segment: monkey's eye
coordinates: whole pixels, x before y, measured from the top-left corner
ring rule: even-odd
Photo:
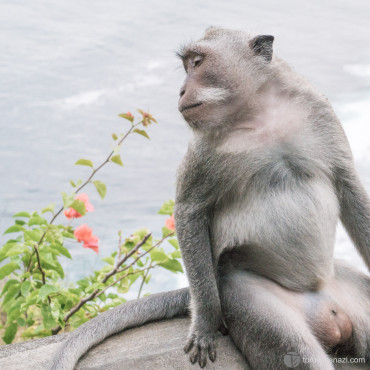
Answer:
[[[199,66],[203,60],[203,57],[199,55],[198,55],[194,57],[192,61],[192,66],[195,67]]]

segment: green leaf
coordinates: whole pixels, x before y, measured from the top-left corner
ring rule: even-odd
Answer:
[[[75,199],[71,205],[69,206],[72,208],[78,212],[78,213],[82,215],[82,216],[86,214],[86,208],[84,202],[79,199]]]
[[[31,217],[29,213],[27,212],[18,212],[20,213],[16,213],[16,214],[12,216],[15,217],[27,217],[27,218]]]
[[[150,253],[150,254],[152,261],[164,262],[165,261],[169,259],[168,257],[163,250],[158,248],[154,248]]]
[[[164,238],[168,236],[169,235],[174,234],[174,231],[169,229],[165,226],[163,227],[162,228],[162,237]]]
[[[19,281],[14,279],[11,279],[7,281],[4,286],[1,293],[1,296],[5,294],[11,286],[16,284],[19,285]]]
[[[114,133],[112,133],[112,136],[113,140],[117,140],[118,138],[118,136]]]
[[[158,212],[159,214],[170,215],[170,216],[174,213],[174,209],[175,201],[171,199],[171,200],[166,201],[162,206],[160,210]]]
[[[124,113],[119,114],[118,116],[130,121],[131,122],[135,121],[134,120],[134,117],[131,115]]]
[[[31,217],[28,223],[29,226],[38,225],[46,224],[48,223],[47,220],[40,216],[36,215]]]
[[[14,339],[17,332],[18,326],[18,324],[17,323],[13,323],[7,327],[5,331],[4,335],[2,338],[6,344],[10,344],[13,340]]]
[[[73,203],[75,199],[75,193],[68,194],[64,192],[61,192],[64,206],[64,209],[66,209],[70,207]]]
[[[20,268],[18,264],[14,262],[11,262],[5,265],[0,268],[0,280],[11,274],[14,271]]]
[[[18,224],[14,225],[8,228],[4,233],[4,235],[6,234],[18,232],[25,231],[25,228],[20,225],[16,225]]]
[[[53,244],[53,248],[59,251],[61,254],[70,259],[72,259],[72,258],[67,248],[66,249],[63,245],[59,244],[55,244],[54,246]]]
[[[51,303],[50,307],[51,309],[51,315],[57,322],[59,318],[61,310],[61,306],[58,301],[54,300]]]
[[[18,319],[17,317],[17,322],[19,326],[24,326],[26,325],[26,321],[21,317],[19,317]]]
[[[111,265],[113,265],[115,261],[116,260],[112,257],[108,257],[101,259]]]
[[[168,241],[177,251],[179,248],[178,240],[175,238],[171,239],[169,239]]]
[[[19,295],[20,289],[19,290],[20,285],[18,284],[14,284],[10,286],[6,295],[2,303],[3,308],[4,307],[6,306],[8,302],[10,302]]]
[[[53,317],[51,313],[50,307],[46,305],[42,305],[41,310],[41,311],[43,318],[43,324],[46,330],[47,329],[53,329],[57,324],[57,322]]]
[[[177,272],[183,272],[183,269],[181,264],[177,259],[173,259],[162,263],[158,264],[160,266],[166,268],[166,269],[176,273]]]
[[[25,298],[28,295],[31,287],[31,282],[29,281],[24,281],[21,285],[20,291],[21,289],[21,293]]]
[[[58,291],[58,288],[49,284],[44,284],[39,291],[38,301],[42,301],[44,299],[49,295]]]
[[[54,214],[55,206],[55,204],[54,203],[50,203],[48,206],[42,209],[41,213],[52,212],[50,213]]]
[[[77,186],[73,180],[70,180],[70,183],[72,187],[77,187]]]
[[[119,154],[117,155],[112,156],[110,160],[115,163],[121,166],[124,166],[122,160],[121,161],[121,157]]]
[[[180,250],[177,250],[171,253],[170,252],[170,256],[173,258],[177,258],[178,259],[182,257]]]
[[[56,267],[56,263],[53,257],[52,253],[48,252],[48,250],[44,248],[39,252],[41,263],[42,266],[45,262],[46,263],[54,267],[54,268]]]
[[[93,168],[93,164],[91,160],[83,159],[79,159],[75,164],[75,165],[79,165],[88,166],[92,168]]]
[[[106,185],[100,181],[96,180],[97,181],[93,181],[93,183],[101,198],[104,199],[104,198],[106,194]]]
[[[39,242],[43,233],[42,231],[38,229],[33,229],[35,230],[28,230],[24,232],[24,240],[27,241],[32,241]]]
[[[43,267],[47,270],[52,270],[56,272],[61,278],[64,278],[64,272],[63,268],[59,262],[55,260],[54,259],[53,264],[51,264],[47,262],[42,262]]]
[[[145,130],[135,129],[134,128],[133,132],[137,133],[145,137],[150,140],[150,138],[146,131]]]

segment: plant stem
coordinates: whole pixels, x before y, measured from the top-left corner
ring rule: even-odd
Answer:
[[[108,288],[114,285],[125,277],[134,273],[137,273],[138,271],[130,272],[121,277],[117,280],[99,292],[99,289],[95,289],[89,296],[83,299],[74,307],[70,310],[64,318],[63,321],[66,323],[72,315],[78,311],[85,303],[94,299],[95,298]],[[105,275],[101,282],[104,283],[112,276],[118,273],[118,268],[133,254],[146,242],[151,235],[151,233],[145,235],[143,239],[125,256],[120,260],[118,262],[114,268],[109,272]],[[61,326],[59,324],[56,328],[52,329],[52,335],[56,334],[61,330]],[[145,269],[141,270],[145,272]]]
[[[103,166],[107,164],[113,155],[115,151],[111,151],[111,152],[105,160],[95,169],[93,171],[89,177],[75,192],[76,193],[77,193],[81,190],[91,181],[94,176]],[[126,133],[119,141],[117,145],[117,146],[121,145],[124,140],[128,137],[137,126],[143,123],[143,120],[142,120],[135,124],[132,124],[131,127]],[[53,216],[50,222],[48,223],[51,225],[63,210],[64,208],[65,207],[61,207]],[[48,230],[47,228],[42,235],[39,242],[38,241],[37,246],[40,246],[43,241]],[[32,262],[32,258],[35,252],[33,252],[30,257],[29,264],[28,262],[27,272],[29,272],[31,268]],[[44,281],[43,284],[45,285]]]
[[[142,291],[143,286],[148,275],[150,270],[152,267],[152,263],[150,263],[150,264],[142,279],[142,280],[139,290],[137,299],[139,299]]]
[[[40,258],[37,243],[36,245],[35,243],[34,248],[36,254],[38,266],[38,268],[42,276],[42,282],[44,286],[46,283],[46,275],[41,265],[41,261]],[[49,304],[51,303],[51,301],[50,296],[47,296]]]

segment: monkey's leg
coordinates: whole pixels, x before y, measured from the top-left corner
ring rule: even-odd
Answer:
[[[279,295],[282,288],[269,280],[245,271],[236,270],[220,278],[220,295],[224,318],[234,342],[245,355],[253,369],[264,370],[283,369],[287,365],[295,365],[294,369],[304,369],[327,370],[334,369],[332,363],[306,321],[304,311],[293,306],[301,307],[302,294],[296,295],[288,293],[284,296]]]
[[[370,277],[348,265],[340,261],[335,261],[335,279],[329,284],[324,289],[348,315],[353,327],[352,344],[351,352],[347,354],[352,354],[357,357],[361,357],[366,359],[367,363],[370,363]]]

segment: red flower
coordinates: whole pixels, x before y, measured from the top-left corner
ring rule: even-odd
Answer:
[[[83,242],[83,247],[85,248],[89,248],[93,250],[98,254],[99,250],[99,246],[98,245],[99,240],[97,236],[92,235],[92,229],[85,224],[83,224],[75,229],[74,234],[74,235],[78,242]]]
[[[83,193],[76,196],[75,199],[77,199],[83,202],[85,205],[86,212],[90,212],[94,211],[94,207],[89,201],[88,195],[84,193]],[[69,219],[74,218],[78,218],[83,216],[78,212],[72,208],[68,208],[70,209],[64,211],[65,216]]]
[[[173,214],[172,216],[165,221],[165,226],[169,229],[173,231],[175,230],[175,222]]]

